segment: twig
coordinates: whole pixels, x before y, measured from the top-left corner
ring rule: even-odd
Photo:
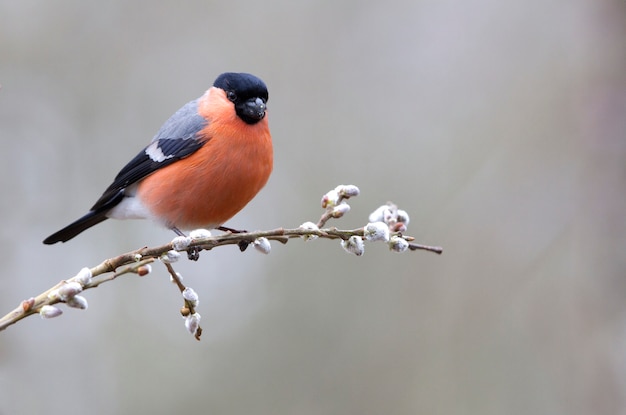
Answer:
[[[197,305],[197,299],[194,301],[185,298],[185,291],[190,289],[183,284],[182,279],[169,262],[164,262],[165,265],[175,285],[176,285],[183,296],[185,305],[181,309],[181,316],[186,317],[196,314],[195,308]],[[195,338],[199,341],[202,333],[202,330],[198,323],[198,325],[193,332]]]
[[[181,310],[187,328],[199,341],[202,331],[199,322],[201,317],[196,311],[198,296],[191,288],[185,286],[171,264],[180,256],[179,251],[183,251],[198,253],[202,250],[211,250],[217,247],[228,245],[238,245],[242,251],[251,243],[260,252],[269,253],[271,248],[269,241],[277,241],[283,244],[294,238],[300,238],[306,240],[319,239],[342,240],[342,246],[346,251],[359,256],[364,253],[364,241],[383,241],[387,243],[390,250],[397,252],[423,250],[439,254],[443,252],[441,247],[418,244],[414,242],[415,238],[404,234],[409,222],[408,214],[390,202],[380,207],[369,216],[370,223],[360,229],[342,230],[332,227],[320,229],[328,220],[341,217],[351,209],[346,200],[359,194],[359,188],[351,185],[341,185],[325,194],[322,200],[322,207],[326,209],[317,223],[307,222],[295,229],[280,228],[266,231],[242,232],[229,232],[212,237],[208,231],[200,230],[192,232],[189,237],[179,236],[169,243],[154,247],[145,247],[108,259],[91,268],[83,268],[76,276],[62,281],[38,295],[23,301],[14,309],[0,319],[0,331],[31,315],[39,313],[44,317],[53,317],[61,314],[62,310],[54,305],[62,302],[71,307],[83,309],[87,307],[87,300],[78,294],[83,291],[95,288],[122,275],[133,273],[141,276],[150,272],[152,263],[159,258],[164,263],[173,280],[182,294],[185,302]],[[191,255],[189,259],[197,259],[197,255]]]

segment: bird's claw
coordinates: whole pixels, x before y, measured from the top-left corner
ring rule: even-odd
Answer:
[[[203,249],[199,247],[192,247],[194,248],[189,248],[187,251],[188,259],[192,261],[196,261],[198,260],[200,256],[200,251]]]

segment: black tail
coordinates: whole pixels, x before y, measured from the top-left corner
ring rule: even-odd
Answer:
[[[107,219],[106,215],[106,211],[101,211],[97,212],[92,210],[82,217],[69,225],[46,238],[43,243],[48,245],[60,242],[65,242],[73,238],[85,230]]]

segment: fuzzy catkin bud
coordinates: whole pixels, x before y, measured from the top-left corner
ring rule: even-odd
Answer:
[[[348,252],[360,256],[364,253],[364,244],[363,240],[360,236],[353,235],[349,239],[341,241],[341,245],[347,253]]]
[[[410,219],[408,214],[406,211],[399,209],[397,211],[397,220],[399,223],[403,223],[406,226],[408,226]]]
[[[60,286],[56,291],[56,296],[62,301],[66,301],[81,292],[83,288],[81,284],[75,281],[70,281]]]
[[[164,263],[174,263],[178,261],[181,255],[178,251],[172,250],[171,250],[164,253],[160,256],[160,260]]]
[[[308,230],[312,230],[319,231],[319,227],[315,223],[308,221],[310,222],[306,222],[299,226],[299,229]],[[318,238],[318,235],[303,235],[302,238],[306,241],[313,240]]]
[[[385,216],[384,212],[389,210],[389,206],[387,205],[382,205],[369,215],[369,222],[373,223],[374,222],[384,222],[384,216]]]
[[[360,194],[360,190],[357,186],[353,185],[340,185],[335,188],[336,192],[342,197],[346,198],[355,197],[359,195]]]
[[[403,238],[399,236],[394,236],[390,238],[389,244],[389,248],[391,251],[400,253],[405,252],[408,248],[410,243]]]
[[[182,295],[183,297],[192,307],[196,307],[199,303],[199,297],[197,293],[191,287],[187,287],[183,290]]]
[[[332,218],[339,218],[350,211],[350,207],[347,203],[343,202],[333,208],[331,214]]]
[[[194,313],[185,317],[185,326],[188,331],[192,334],[195,335],[196,331],[198,330],[201,317],[199,313]]]
[[[191,237],[183,236],[176,236],[172,241],[172,246],[174,250],[178,251],[182,251],[187,249],[191,243],[192,242],[192,238]]]
[[[69,280],[71,281],[75,281],[84,286],[90,283],[92,278],[92,273],[90,269],[86,267],[84,267],[73,277]]]
[[[179,281],[182,281],[183,279],[182,274],[181,274],[178,272],[175,273]],[[170,275],[170,282],[175,283],[176,283],[175,279]]]
[[[85,310],[88,308],[88,303],[85,297],[79,295],[75,295],[75,296],[67,300],[66,304],[70,307]]]
[[[369,241],[389,241],[390,235],[389,227],[385,223],[381,222],[375,222],[369,223],[364,227],[364,238]]]
[[[321,204],[322,208],[329,209],[327,208],[332,208],[338,204],[339,202],[340,197],[339,193],[335,190],[332,190],[328,192],[322,197]]]
[[[63,311],[59,308],[51,305],[43,305],[40,310],[39,313],[42,318],[47,319],[53,318],[61,315]]]
[[[269,254],[271,250],[271,245],[269,240],[265,237],[258,237],[260,238],[256,238],[253,242],[254,248],[258,251],[264,254]]]
[[[195,229],[190,232],[189,235],[192,239],[203,239],[211,237],[211,233],[209,230],[205,229]]]

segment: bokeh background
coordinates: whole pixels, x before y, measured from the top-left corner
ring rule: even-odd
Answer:
[[[264,191],[228,225],[248,229],[291,228],[321,215],[320,196],[340,183],[356,183],[362,190],[349,215],[333,225],[349,228],[365,225],[369,212],[390,199],[411,214],[409,233],[423,243],[443,245],[445,254],[389,252],[384,245],[369,244],[363,257],[348,256],[334,241],[276,243],[269,256],[226,248],[203,254],[200,262],[176,264],[186,283],[200,293],[203,339],[198,343],[186,332],[178,312],[182,300],[161,265],[146,279],[128,276],[86,293],[88,311],[68,310],[55,321],[32,317],[0,333],[0,414],[64,413],[375,414],[625,414],[626,406],[626,5],[622,0],[489,1],[390,0],[385,2],[337,1],[57,1],[0,1],[0,196],[2,269],[1,314],[81,269],[137,247],[168,242],[173,235],[146,222],[107,222],[64,245],[43,246],[41,239],[84,213],[123,165],[142,148],[176,108],[200,95],[222,71],[247,71],[259,75],[270,87],[270,122],[275,144],[275,172]]]

